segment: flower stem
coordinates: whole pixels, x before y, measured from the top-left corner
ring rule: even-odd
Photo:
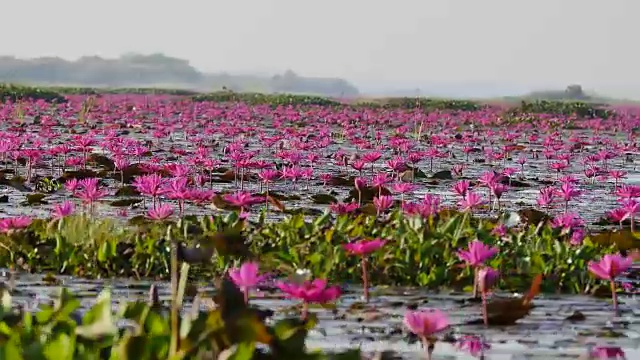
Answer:
[[[302,321],[306,321],[308,316],[308,309],[309,307],[307,302],[305,300],[302,305],[301,318]]]
[[[434,348],[435,347],[433,342],[432,342],[426,337],[422,336],[424,337],[421,337],[421,341],[426,351],[425,358],[426,360],[430,360],[432,359],[432,355]]]
[[[475,300],[478,296],[478,268],[476,267],[474,267],[474,274],[473,287],[472,296]]]
[[[488,327],[488,321],[487,302],[486,293],[483,288],[481,292],[482,304],[482,309],[483,321],[485,325],[485,327]]]
[[[369,288],[367,272],[367,262],[365,256],[362,256],[361,263],[362,272],[363,286],[364,297],[365,303],[369,303]]]
[[[618,305],[616,288],[615,281],[611,280],[610,283],[612,295],[613,305],[615,314],[618,315]]]

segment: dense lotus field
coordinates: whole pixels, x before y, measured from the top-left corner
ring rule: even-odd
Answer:
[[[219,102],[165,95],[68,96],[66,102],[8,101],[0,106],[0,233],[0,261],[10,278],[2,289],[0,319],[0,352],[12,358],[65,358],[212,359],[396,358],[403,357],[512,359],[585,356],[597,359],[635,357],[640,327],[637,312],[635,259],[640,259],[634,221],[640,210],[640,175],[636,169],[639,110],[628,108],[609,109],[606,119],[577,115],[517,114],[498,106],[476,106],[462,111],[340,104],[332,101],[322,105]],[[141,283],[134,297],[151,290],[151,301],[127,302],[113,315],[111,295],[134,301],[126,290]],[[53,300],[33,305],[33,297]]]

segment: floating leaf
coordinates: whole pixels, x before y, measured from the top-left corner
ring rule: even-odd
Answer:
[[[238,231],[229,231],[225,232],[220,232],[210,236],[207,236],[205,240],[200,242],[202,246],[213,245],[218,254],[223,255],[247,257],[251,256],[245,237]]]
[[[540,287],[542,279],[542,275],[537,275],[532,282],[531,287],[528,293],[520,297],[509,299],[497,299],[487,303],[487,317],[490,325],[512,325],[518,320],[523,318],[528,315],[533,307],[532,300],[540,291]]]
[[[116,197],[123,196],[132,197],[139,196],[140,194],[136,189],[136,188],[130,185],[126,185],[126,186],[121,187],[116,191],[115,195]]]
[[[275,198],[271,196],[268,196],[267,198],[268,202],[274,206],[277,209],[282,212],[286,211],[285,210],[285,206],[280,201]]]
[[[34,194],[30,194],[26,195],[26,201],[22,204],[27,205],[35,205],[46,204],[46,202],[42,200],[47,196],[46,194],[38,193],[32,193]]]
[[[91,162],[96,164],[97,165],[102,167],[107,170],[112,171],[115,169],[115,164],[113,160],[104,155],[96,153],[92,153],[87,158],[88,162]]]
[[[569,316],[564,320],[575,322],[578,321],[582,321],[586,320],[586,316],[581,312],[577,310],[571,315]]]
[[[364,205],[359,209],[361,213],[368,215],[374,216],[377,215],[377,209],[374,204],[370,203],[368,203]]]
[[[640,241],[636,235],[628,229],[621,230],[617,230],[612,230],[603,232],[590,236],[591,241],[596,244],[607,247],[613,245],[614,245],[620,250],[640,249]]]
[[[326,194],[320,193],[318,194],[312,194],[311,198],[315,205],[316,204],[323,205],[327,205],[338,202],[337,198],[329,194]]]
[[[132,199],[124,199],[116,200],[111,202],[110,205],[116,207],[128,207],[142,202],[142,199],[139,199],[136,198]]]
[[[232,205],[225,200],[221,194],[216,194],[212,199],[212,204],[217,208],[221,210],[235,210],[233,211],[239,210],[239,207]]]

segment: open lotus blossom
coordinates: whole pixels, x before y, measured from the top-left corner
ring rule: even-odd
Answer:
[[[590,261],[588,265],[589,271],[599,278],[610,282],[613,303],[615,312],[618,313],[618,305],[615,280],[618,276],[629,269],[633,263],[633,259],[629,257],[624,257],[618,254],[608,254],[603,256],[600,261]]]
[[[471,212],[474,209],[486,204],[486,201],[482,199],[480,195],[472,191],[467,191],[464,196],[463,199],[458,202],[458,205],[462,211],[467,211]]]
[[[374,205],[377,210],[377,212],[378,216],[385,211],[389,209],[393,206],[393,196],[383,195],[378,197],[374,197],[373,202]]]
[[[405,313],[403,323],[409,330],[411,332],[420,338],[426,350],[428,358],[430,359],[435,345],[436,339],[435,335],[449,327],[449,321],[447,315],[442,311],[435,309],[429,309],[431,310],[415,311],[409,311]]]
[[[308,311],[308,304],[313,303],[317,303],[322,304],[332,302],[338,299],[341,293],[339,286],[328,286],[326,280],[320,279],[316,279],[312,281],[305,281],[299,284],[297,283],[277,282],[276,286],[289,297],[302,300],[303,304],[303,310],[301,314],[301,319],[306,319]]]
[[[228,194],[224,195],[224,200],[230,204],[234,206],[239,207],[241,212],[247,208],[251,206],[262,202],[263,198],[259,196],[252,196],[249,192],[243,191],[239,191],[232,194]]]
[[[473,297],[476,298],[478,289],[477,280],[477,272],[480,267],[484,265],[485,261],[491,258],[497,254],[499,250],[495,247],[491,247],[476,239],[470,242],[467,250],[458,250],[457,255],[462,260],[469,266],[473,268],[474,274],[474,280]]]
[[[79,183],[77,179],[73,178],[66,180],[64,184],[65,189],[72,193],[75,193],[79,186]]]
[[[55,219],[60,219],[67,216],[71,215],[74,211],[74,204],[70,201],[67,200],[59,204],[54,205],[54,207],[52,211],[52,218]]]
[[[234,268],[229,270],[229,275],[232,280],[239,289],[243,292],[245,300],[245,304],[249,302],[249,293],[250,289],[256,287],[266,279],[266,275],[259,275],[258,271],[259,267],[258,263],[254,262],[245,262],[238,268]]]
[[[159,174],[154,173],[150,175],[143,175],[135,178],[133,185],[137,191],[144,195],[152,197],[154,207],[156,206],[157,198],[161,195],[166,191],[164,187],[165,181]]]
[[[353,212],[359,208],[358,204],[354,202],[350,202],[352,203],[333,203],[329,205],[330,209],[337,214],[341,215],[344,214],[348,214]]]
[[[458,339],[457,345],[458,349],[468,352],[471,356],[475,357],[482,358],[487,350],[491,349],[491,345],[484,341],[481,337],[477,336],[469,335],[465,335]]]
[[[467,180],[460,180],[453,185],[452,190],[458,195],[464,198],[470,187],[470,182]]]
[[[32,223],[32,218],[25,216],[16,216],[18,217],[6,218],[0,219],[0,232],[6,233],[14,230],[18,230],[23,229],[27,227]]]
[[[589,350],[589,355],[591,359],[596,360],[627,360],[625,352],[619,347],[615,346],[598,346]]]
[[[369,289],[367,271],[367,262],[366,255],[367,255],[381,248],[385,245],[386,241],[381,239],[367,240],[361,240],[357,241],[347,244],[342,245],[348,253],[361,257],[361,263],[363,284],[364,298],[366,303],[370,302],[369,301]]]
[[[149,209],[147,213],[147,217],[153,220],[160,221],[166,220],[167,219],[173,215],[174,211],[172,207],[167,204],[163,204],[155,208]]]

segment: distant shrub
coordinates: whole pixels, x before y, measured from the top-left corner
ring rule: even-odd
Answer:
[[[200,93],[196,91],[181,89],[146,88],[103,88],[81,87],[51,87],[52,90],[66,95],[89,95],[112,94],[153,95],[164,95],[187,96],[192,96]]]
[[[359,101],[355,103],[355,106],[364,107],[395,109],[408,109],[421,108],[427,110],[446,110],[469,111],[477,111],[484,107],[480,104],[472,101],[465,100],[447,99],[419,98],[399,97],[397,98],[389,98]]]
[[[59,93],[48,88],[33,87],[8,84],[0,84],[0,101],[10,100],[14,102],[18,100],[25,100],[29,99],[38,100],[44,100],[48,102],[56,102],[61,103],[66,102],[66,98]]]
[[[559,101],[537,100],[535,101],[522,101],[520,105],[511,109],[509,112],[512,114],[539,114],[543,113],[559,115],[575,115],[582,118],[601,118],[605,119],[609,117],[613,114],[612,110],[604,108],[602,104],[595,104],[577,101]]]
[[[324,97],[305,95],[281,94],[244,93],[228,91],[220,91],[218,92],[196,95],[191,98],[199,102],[205,101],[218,102],[243,102],[252,105],[266,104],[274,106],[287,105],[308,105],[331,106],[338,106],[342,105],[341,103]]]

